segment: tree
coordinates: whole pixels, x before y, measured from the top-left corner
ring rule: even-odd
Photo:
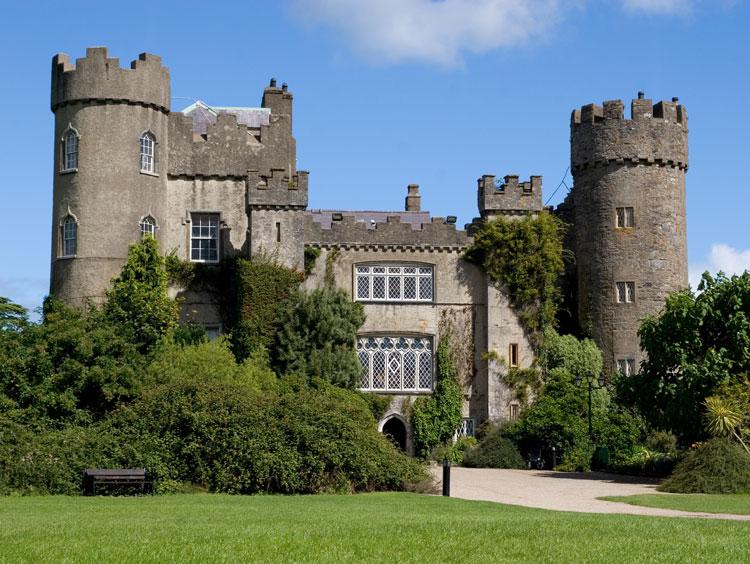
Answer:
[[[113,280],[112,287],[107,293],[107,301],[104,307],[105,317],[111,322],[119,326],[132,342],[136,343],[142,352],[147,352],[166,334],[177,325],[179,314],[178,303],[169,297],[167,292],[168,280],[164,259],[159,253],[158,244],[153,237],[146,236],[141,243],[131,245],[128,255],[128,259],[119,276]]]
[[[618,392],[623,401],[638,408],[654,428],[670,429],[685,442],[703,438],[705,433],[702,423],[704,401],[722,387],[744,381],[750,371],[750,271],[740,275],[728,277],[721,273],[714,277],[705,272],[696,294],[689,290],[675,292],[668,297],[661,315],[646,318],[639,331],[641,346],[647,355],[639,374],[617,380]]]
[[[8,298],[0,296],[0,331],[9,330],[17,330],[27,322],[28,313],[26,308],[12,302]]]
[[[272,364],[279,375],[300,374],[309,379],[319,377],[345,388],[355,388],[359,383],[362,369],[355,352],[356,333],[365,320],[364,309],[360,303],[352,302],[344,290],[325,287],[308,293],[297,292],[279,308],[278,329],[271,352]]]

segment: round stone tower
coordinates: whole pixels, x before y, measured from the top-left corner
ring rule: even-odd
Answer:
[[[51,294],[73,305],[82,305],[90,300],[97,302],[102,300],[112,278],[117,275],[126,259],[129,244],[140,239],[142,230],[156,232],[166,221],[166,185],[170,84],[168,68],[162,67],[160,57],[142,53],[129,69],[121,68],[118,59],[108,58],[106,48],[88,48],[85,58],[78,59],[73,66],[66,54],[57,54],[52,61],[51,108],[55,115],[52,250],[51,263]]]
[[[618,370],[628,373],[636,372],[643,357],[636,332],[642,319],[661,310],[667,294],[688,286],[685,196],[685,176],[688,166],[688,137],[686,109],[675,99],[654,105],[640,93],[631,105],[631,119],[624,119],[624,103],[620,100],[607,101],[601,106],[590,104],[573,111],[571,122],[571,168],[574,179],[574,187],[571,194],[574,229],[573,243],[577,266],[578,313],[581,326],[590,332],[603,351],[606,375]]]

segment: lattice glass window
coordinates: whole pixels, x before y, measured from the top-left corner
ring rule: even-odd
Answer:
[[[616,301],[619,303],[631,303],[635,301],[635,283],[629,281],[627,282],[616,282]]]
[[[617,223],[616,224],[617,228],[630,228],[634,227],[634,207],[617,207],[616,210]]]
[[[77,251],[77,221],[71,216],[67,216],[62,223],[62,256],[67,257],[76,255]]]
[[[156,222],[154,218],[150,216],[145,216],[140,223],[141,238],[145,238],[147,236],[156,237]]]
[[[407,265],[384,264],[386,265],[357,265],[355,269],[355,277],[356,299],[360,301],[423,301],[428,302],[433,300],[433,268]]]
[[[219,214],[200,214],[196,213],[191,215],[191,261],[196,262],[218,262],[219,240]]]
[[[456,430],[454,434],[454,440],[463,437],[473,437],[475,434],[475,423],[474,419],[470,418],[464,418],[459,425]]]
[[[77,133],[73,130],[68,130],[65,134],[63,138],[62,171],[67,171],[76,170],[78,166],[78,154],[79,138]]]
[[[433,364],[432,341],[429,337],[366,336],[357,338],[357,352],[362,368],[360,387],[364,390],[375,391],[431,391],[433,380]]]
[[[630,376],[635,374],[635,359],[631,358],[625,358],[621,359],[617,359],[617,371],[626,376]]]
[[[144,133],[140,139],[140,170],[146,172],[155,172],[155,137],[150,133]]]

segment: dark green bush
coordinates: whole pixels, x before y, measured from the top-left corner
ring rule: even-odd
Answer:
[[[525,468],[524,461],[514,443],[504,435],[503,429],[495,427],[487,429],[484,434],[480,439],[476,447],[466,451],[463,456],[463,465],[468,467],[487,468]]]
[[[608,468],[608,471],[628,475],[664,478],[670,475],[673,471],[679,459],[678,455],[674,452],[669,453],[661,452],[655,452],[647,448],[642,447],[637,449],[634,453],[625,459],[612,462]]]
[[[661,491],[677,493],[745,493],[750,492],[750,456],[740,445],[725,438],[714,438],[689,451],[677,465],[672,474],[660,487]]]
[[[451,464],[458,465],[462,465],[466,453],[476,447],[478,443],[476,437],[465,436],[458,439],[453,443],[449,445],[442,445],[437,447],[433,452],[431,456],[432,460],[438,463],[442,463],[446,457],[450,460]]]

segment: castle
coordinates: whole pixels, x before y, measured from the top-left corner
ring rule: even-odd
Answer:
[[[442,324],[448,323],[466,351],[459,363],[465,392],[463,434],[485,421],[517,418],[520,406],[499,376],[510,367],[528,367],[534,359],[532,346],[509,302],[507,292],[488,281],[481,268],[461,258],[471,241],[471,229],[457,230],[454,217],[432,217],[423,209],[418,185],[408,185],[403,211],[308,210],[308,172],[296,169],[296,143],[292,133],[292,95],[284,83],[280,88],[273,79],[264,91],[260,107],[216,107],[198,101],[181,111],[171,109],[169,72],[158,56],[143,53],[126,69],[99,46],[74,63],[62,53],[52,59],[51,108],[55,116],[55,143],[50,294],[76,305],[100,301],[127,258],[128,246],[146,234],[156,236],[162,250],[197,263],[218,263],[237,256],[253,257],[266,252],[288,267],[304,270],[305,248],[317,249],[320,255],[302,285],[309,290],[323,284],[329,268],[336,284],[364,305],[367,318],[357,340],[357,353],[363,366],[361,389],[392,396],[390,407],[378,424],[408,451],[412,449],[407,406],[415,396],[431,393],[435,382],[435,352]],[[580,322],[604,351],[605,371],[634,372],[642,358],[636,334],[640,318],[659,311],[668,292],[687,286],[685,207],[685,174],[687,170],[687,116],[677,99],[654,104],[639,93],[626,120],[621,100],[585,106],[573,112],[571,127],[571,168],[575,185],[556,213],[572,225],[566,242],[577,258],[568,275]],[[478,223],[500,216],[517,217],[542,211],[541,176],[525,182],[510,174],[501,183],[489,174],[478,179]],[[203,324],[211,335],[221,333],[224,321],[213,295],[186,288],[174,288],[182,299],[182,318]]]

